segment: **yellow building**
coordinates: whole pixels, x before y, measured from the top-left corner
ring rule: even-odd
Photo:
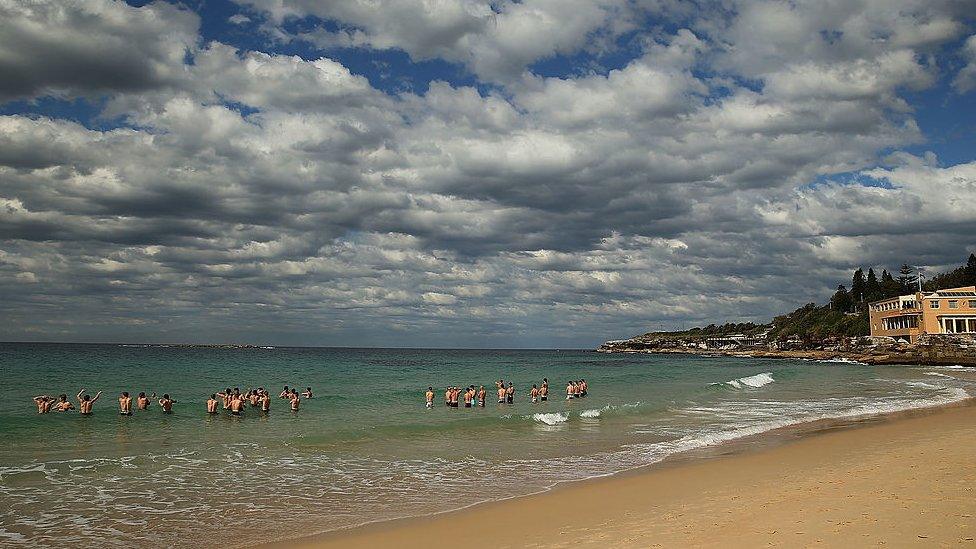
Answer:
[[[869,303],[870,332],[872,336],[888,336],[896,339],[915,343],[921,334],[944,334],[963,333],[976,334],[976,285],[939,290],[934,292],[919,292]]]

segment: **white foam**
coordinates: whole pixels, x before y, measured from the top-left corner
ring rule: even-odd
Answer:
[[[953,376],[937,372],[925,372],[924,375],[938,377],[953,379],[957,379]]]
[[[775,381],[770,371],[754,375],[735,379],[725,382],[725,384],[733,387],[739,389],[746,387],[755,388],[763,387],[764,386]]]
[[[818,362],[837,363],[847,364],[862,365],[869,365],[864,362],[858,361],[844,357],[836,357],[838,358],[824,359],[818,360]]]
[[[585,410],[580,413],[580,417],[585,418],[596,418],[600,417],[601,413],[601,409],[591,409],[589,410]]]
[[[547,425],[556,425],[568,421],[568,414],[562,413],[537,413],[532,415],[532,420],[543,423]]]

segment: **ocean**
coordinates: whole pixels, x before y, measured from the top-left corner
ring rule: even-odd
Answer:
[[[0,402],[0,545],[127,546],[152,543],[164,546],[212,546],[225,536],[266,541],[302,536],[393,518],[420,516],[545,490],[562,483],[611,474],[657,462],[675,454],[822,419],[856,418],[957,402],[974,394],[975,384],[952,377],[954,367],[870,366],[856,363],[667,355],[600,354],[588,351],[247,348],[243,349],[51,344],[0,344],[3,397]],[[275,397],[283,386],[312,388],[315,395],[292,414],[285,401],[275,398],[268,416],[249,410],[244,417],[205,414],[205,399],[222,388],[269,388]],[[90,418],[73,412],[37,415],[33,395],[75,393],[104,391]],[[177,401],[174,415],[163,415],[158,405],[125,418],[116,412],[119,392],[169,394]],[[445,386],[486,385],[490,401],[484,409],[447,408],[442,405]],[[494,404],[494,381],[501,378],[516,385],[515,405]],[[548,377],[553,395],[547,403],[530,404],[527,389]],[[586,378],[590,396],[565,402],[566,380]],[[425,410],[423,394],[430,384],[435,388],[435,409]]]

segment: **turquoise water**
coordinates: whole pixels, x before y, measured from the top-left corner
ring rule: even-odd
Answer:
[[[530,351],[168,348],[91,345],[0,344],[0,365],[5,391],[0,403],[0,500],[0,543],[123,546],[152,542],[177,546],[216,545],[210,541],[228,533],[280,539],[398,517],[422,515],[546,489],[560,482],[578,480],[653,463],[675,453],[815,419],[868,415],[954,402],[967,397],[973,384],[952,377],[953,368],[871,366],[843,363],[658,355],[605,355],[584,351]],[[248,411],[244,418],[206,415],[204,402],[209,394],[225,387],[267,387],[276,395],[283,385],[313,388],[316,396],[292,414],[284,400],[274,399],[270,416]],[[485,409],[447,409],[441,403],[445,385],[485,385],[490,393],[499,377],[515,383],[518,392],[514,406],[489,403]],[[73,412],[38,415],[30,397],[41,393],[74,395],[81,389],[104,392],[91,418]],[[163,415],[157,406],[129,417],[118,416],[116,397],[122,391],[168,393],[177,401],[174,415]],[[590,397],[568,402],[561,398],[567,379],[586,378]],[[548,376],[554,398],[533,406],[525,396],[529,387]],[[435,386],[437,408],[425,410],[422,395],[428,385]]]

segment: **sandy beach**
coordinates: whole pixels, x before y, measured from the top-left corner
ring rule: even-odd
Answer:
[[[342,548],[389,547],[403,548],[457,545],[467,547],[737,547],[976,546],[976,405],[960,405],[894,416],[858,426],[825,428],[799,436],[780,436],[780,441],[755,450],[733,445],[694,459],[684,458],[639,471],[567,485],[542,494],[492,503],[431,517],[388,522],[281,544],[291,547]]]

